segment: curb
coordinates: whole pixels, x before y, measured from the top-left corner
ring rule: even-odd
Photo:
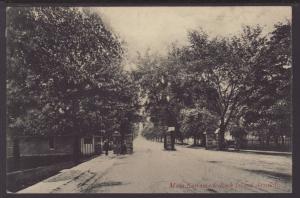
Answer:
[[[268,155],[272,155],[287,156],[292,156],[292,152],[285,152],[269,151],[253,150],[244,150],[234,151],[234,150],[231,152],[239,152],[248,153],[259,154]]]

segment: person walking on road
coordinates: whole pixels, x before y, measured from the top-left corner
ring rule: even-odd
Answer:
[[[109,145],[108,140],[105,140],[104,145],[105,155],[108,155]]]

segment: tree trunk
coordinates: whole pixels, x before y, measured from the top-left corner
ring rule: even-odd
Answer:
[[[73,149],[73,160],[75,164],[76,162],[76,164],[80,162],[80,137],[77,135],[74,136]]]
[[[279,136],[276,136],[275,138],[275,142],[276,146],[279,146]]]
[[[225,148],[225,139],[224,134],[225,136],[225,132],[226,126],[225,128],[224,124],[221,124],[219,130],[219,135],[218,133],[219,137],[219,150],[224,150]]]
[[[270,139],[270,135],[267,135],[266,141],[266,145],[269,146]]]
[[[202,135],[201,142],[201,146],[205,147],[206,145],[206,136],[204,135]]]
[[[175,134],[172,134],[171,136],[171,140],[172,150],[175,150]]]
[[[194,135],[194,144],[192,145],[196,146],[197,140],[196,135]]]
[[[80,131],[79,132],[80,128],[78,125],[78,122],[76,117],[76,113],[79,109],[79,102],[75,99],[73,99],[72,102],[72,108],[73,126],[74,139],[73,142],[73,160],[75,164],[79,163],[80,159],[80,135],[79,137]]]
[[[19,141],[18,137],[15,137],[13,140],[13,154],[14,168],[13,166],[14,170],[19,170],[20,168],[20,154]]]

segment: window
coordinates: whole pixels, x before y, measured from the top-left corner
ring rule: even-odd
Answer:
[[[84,144],[92,144],[92,138],[88,137],[90,138],[84,138]]]
[[[54,137],[50,137],[49,140],[49,148],[50,150],[54,150]]]

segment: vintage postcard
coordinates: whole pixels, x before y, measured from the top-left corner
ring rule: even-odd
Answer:
[[[7,193],[28,193],[292,193],[292,111],[291,92],[292,80],[292,6],[166,6],[70,7],[54,5],[50,6],[11,6],[6,8],[6,69],[7,73],[6,88],[7,92],[6,167]]]

